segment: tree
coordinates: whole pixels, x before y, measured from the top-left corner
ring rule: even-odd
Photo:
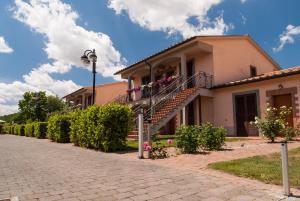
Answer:
[[[38,92],[25,92],[23,96],[23,99],[19,101],[19,107],[20,113],[23,119],[25,119],[28,121],[45,121],[47,116],[47,100],[46,93],[42,91]]]
[[[47,113],[49,114],[62,111],[66,105],[58,96],[53,96],[51,95],[47,97],[47,104],[46,109],[47,107]]]
[[[22,124],[20,123],[25,123],[24,119],[22,117],[19,112],[17,113],[15,113],[7,115],[0,116],[0,119],[6,121],[8,123],[13,123],[11,122]]]

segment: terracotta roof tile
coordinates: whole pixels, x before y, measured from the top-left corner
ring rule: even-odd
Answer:
[[[296,66],[296,67],[289,68],[276,71],[275,71],[264,73],[260,75],[239,80],[229,82],[217,85],[214,86],[213,89],[228,87],[238,85],[254,82],[255,82],[272,79],[282,77],[298,74],[300,74],[300,66]]]

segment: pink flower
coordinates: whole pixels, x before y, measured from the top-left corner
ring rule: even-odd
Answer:
[[[168,139],[167,142],[168,146],[169,145],[173,144],[173,140],[172,139]]]
[[[144,148],[145,151],[147,149],[145,148],[149,145],[148,144],[146,141],[143,146]]]
[[[151,149],[151,146],[147,145],[145,150],[147,151],[151,151],[152,147]]]

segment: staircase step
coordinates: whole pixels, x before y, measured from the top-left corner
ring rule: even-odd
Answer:
[[[188,88],[190,89],[186,89],[180,92],[171,100],[164,103],[160,110],[159,110],[155,112],[154,113],[152,117],[152,123],[155,125],[159,123],[162,119],[166,118],[168,114],[172,113],[176,107],[177,107],[181,104],[191,95],[196,91],[196,88]]]

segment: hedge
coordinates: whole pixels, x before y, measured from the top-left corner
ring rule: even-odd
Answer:
[[[47,128],[47,136],[50,140],[55,141],[61,143],[66,143],[70,142],[70,116],[68,115],[63,115],[55,114],[57,115],[53,115],[49,118]]]
[[[24,131],[25,125],[21,124],[18,124],[14,126],[14,134],[21,136],[24,136],[25,135],[25,131],[24,133],[25,129]]]
[[[41,139],[46,138],[47,130],[47,124],[48,126],[47,122],[37,122],[33,124],[34,126],[33,125],[34,129],[34,136],[37,138]]]
[[[12,135],[13,133],[15,135],[16,134],[15,129],[15,125],[11,125],[11,131],[10,129]]]
[[[71,141],[76,145],[84,147],[97,149],[102,150],[106,152],[120,150],[125,148],[126,143],[126,139],[131,127],[132,117],[132,113],[131,109],[127,106],[116,104],[107,104],[109,105],[97,106],[92,106],[82,111],[75,111],[71,116],[71,130],[70,135]]]
[[[25,125],[25,136],[30,137],[34,137],[34,123],[29,123]]]

